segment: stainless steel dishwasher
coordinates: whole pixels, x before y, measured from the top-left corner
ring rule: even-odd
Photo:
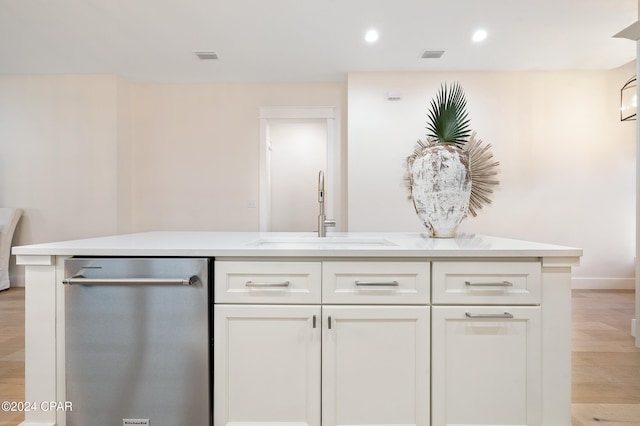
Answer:
[[[67,413],[66,426],[96,426],[131,425],[170,426],[182,425],[205,426],[211,423],[209,356],[209,259],[195,258],[70,258],[65,263],[65,349],[66,401],[73,403],[73,410]]]

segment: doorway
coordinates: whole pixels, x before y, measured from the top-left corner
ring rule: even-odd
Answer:
[[[319,171],[323,170],[327,178],[326,190],[327,217],[332,217],[335,184],[334,174],[334,107],[269,107],[260,109],[261,145],[260,198],[260,231],[311,232],[317,230],[318,201],[317,188]]]
[[[270,179],[271,189],[271,218],[270,231],[278,231],[310,232],[317,228],[318,202],[317,191],[312,190],[318,181],[318,171],[326,170],[327,132],[325,120],[316,119],[300,120],[278,120],[269,124],[268,133],[268,144],[271,175]]]

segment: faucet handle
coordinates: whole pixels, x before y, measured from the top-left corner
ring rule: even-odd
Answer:
[[[325,219],[324,222],[325,227],[335,227],[336,225],[336,221],[333,219]]]

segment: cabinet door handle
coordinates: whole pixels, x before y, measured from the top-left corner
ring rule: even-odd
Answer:
[[[316,327],[316,315],[313,315],[312,320],[312,325],[315,330]]]
[[[467,312],[466,311],[465,315],[467,318],[474,319],[510,319],[514,318],[513,314],[509,313],[510,312],[505,312],[502,314],[475,314]]]
[[[245,285],[247,286],[245,287],[287,287],[291,284],[290,283],[289,281],[275,282],[259,282],[247,281]]]
[[[331,316],[328,316],[328,329],[332,329],[332,321]]]
[[[465,285],[473,287],[474,286],[496,287],[506,287],[513,286],[513,283],[509,282],[510,281],[494,282],[482,282],[474,283],[469,281],[465,281]]]
[[[386,281],[388,282],[382,281],[355,281],[356,286],[399,286],[399,285],[398,281]]]

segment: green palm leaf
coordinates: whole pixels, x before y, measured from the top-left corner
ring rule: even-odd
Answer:
[[[455,83],[448,88],[445,82],[441,87],[435,98],[431,102],[431,106],[427,115],[427,136],[434,138],[439,142],[453,143],[460,146],[465,144],[471,133],[469,125],[470,121],[466,109],[466,99],[463,90],[459,84]]]

